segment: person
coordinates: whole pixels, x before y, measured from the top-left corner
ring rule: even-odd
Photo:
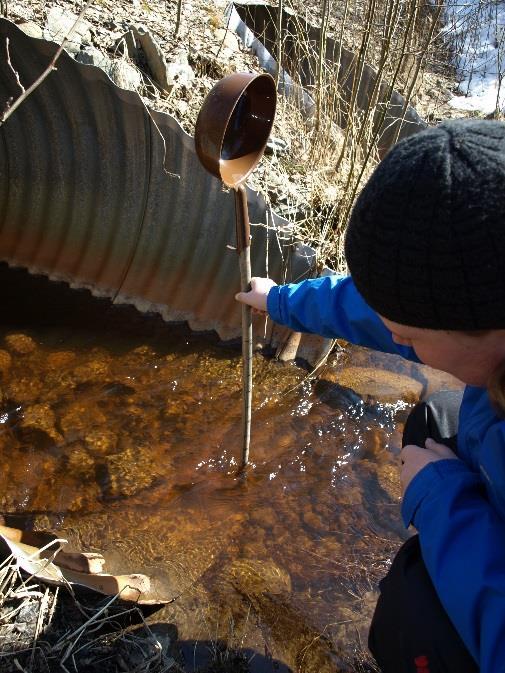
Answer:
[[[236,294],[236,298],[296,331],[314,333],[391,353],[449,372],[466,384],[463,395],[443,390],[413,408],[406,423],[401,454],[402,516],[406,527],[413,526],[416,532],[401,548],[380,588],[380,594],[370,630],[369,646],[383,673],[505,672],[505,124],[497,120],[450,120],[406,138],[395,145],[376,168],[355,203],[346,232],[345,253],[350,275],[323,277],[280,286],[269,279],[253,278],[250,292]]]

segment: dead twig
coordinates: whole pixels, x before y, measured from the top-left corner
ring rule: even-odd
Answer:
[[[178,0],[177,11],[177,15],[176,22],[174,30],[174,37],[177,37],[179,33],[180,29],[182,13],[182,10],[183,0]]]
[[[0,117],[0,125],[2,125],[13,113],[40,85],[49,75],[56,68],[56,64],[65,46],[76,29],[79,22],[82,18],[91,2],[91,0],[87,0],[76,20],[64,38],[61,44],[55,53],[49,64],[37,79],[26,89],[21,84],[18,73],[15,70],[10,60],[10,55],[8,49],[8,41],[7,44],[7,58],[9,66],[14,73],[16,80],[22,91],[21,95],[7,106]]]

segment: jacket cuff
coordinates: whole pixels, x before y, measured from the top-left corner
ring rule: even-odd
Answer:
[[[411,481],[404,495],[401,510],[402,517],[405,527],[408,528],[410,524],[416,525],[415,519],[422,502],[429,492],[438,488],[445,478],[449,477],[454,474],[469,473],[469,467],[459,459],[441,459],[428,464],[417,473]]]
[[[282,286],[278,285],[272,287],[269,291],[267,298],[267,310],[269,315],[273,321],[279,323],[283,323],[281,314],[280,305],[280,293]]]

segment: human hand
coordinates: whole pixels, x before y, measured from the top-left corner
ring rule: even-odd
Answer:
[[[432,438],[427,438],[425,444],[426,449],[415,445],[408,445],[403,448],[400,455],[401,461],[401,471],[400,475],[402,487],[402,491],[404,494],[411,481],[421,469],[430,463],[446,459],[458,459],[455,453],[445,445],[435,442]]]
[[[268,278],[258,277],[253,277],[251,280],[251,290],[247,292],[240,292],[235,295],[235,299],[243,303],[251,306],[256,312],[265,313],[267,310],[267,297],[270,289],[277,284],[272,280]]]

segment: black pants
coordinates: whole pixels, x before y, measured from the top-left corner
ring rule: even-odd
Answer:
[[[479,669],[449,619],[437,595],[422,559],[418,536],[414,535],[403,545],[395,558],[387,575],[380,583],[380,595],[372,622],[369,637],[369,648],[383,673],[477,673]],[[461,393],[444,391],[430,397],[427,402],[418,404],[408,417],[403,436],[403,446],[413,443],[424,448],[425,438],[430,437],[455,449]]]

